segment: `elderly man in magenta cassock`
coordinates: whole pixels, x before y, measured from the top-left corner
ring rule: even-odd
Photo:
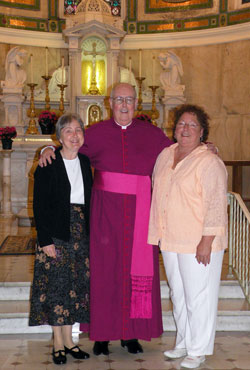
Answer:
[[[130,84],[122,83],[116,86],[111,93],[110,104],[113,111],[113,118],[93,125],[86,131],[84,144],[79,151],[88,156],[95,171],[91,205],[90,268],[91,280],[90,295],[90,339],[95,341],[93,350],[95,355],[104,354],[109,354],[108,344],[110,340],[121,340],[121,345],[131,353],[144,352],[137,339],[149,340],[160,336],[163,330],[161,309],[158,254],[158,247],[147,244],[148,225],[151,195],[151,176],[157,156],[164,148],[172,143],[160,129],[145,121],[138,120],[133,118],[137,101],[134,88]]]

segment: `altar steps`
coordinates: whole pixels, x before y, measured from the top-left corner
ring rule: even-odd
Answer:
[[[51,326],[46,326],[28,327],[28,321],[29,309],[30,283],[15,283],[17,282],[9,283],[0,283],[0,334],[35,333],[51,333]],[[219,297],[219,305],[217,321],[217,331],[250,331],[250,306],[245,299],[239,284],[235,281],[222,281],[221,284]],[[163,317],[164,331],[175,331],[175,326],[172,314],[172,305],[169,296],[169,290],[166,282],[161,281],[161,290]],[[79,331],[79,326],[77,323],[74,327],[75,334]]]

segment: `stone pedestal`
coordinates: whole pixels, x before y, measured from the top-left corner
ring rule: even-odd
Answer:
[[[183,94],[169,95],[165,92],[165,95],[163,99],[162,98],[162,102],[164,109],[164,115],[162,127],[168,137],[172,139],[172,120],[173,118],[171,113],[172,113],[174,108],[186,102],[186,99]]]
[[[18,136],[13,143],[13,151],[0,151],[0,174],[1,182],[0,187],[1,211],[0,215],[11,217],[14,213],[18,218],[18,222],[20,226],[31,226],[33,219],[33,213],[32,209],[33,197],[33,175],[36,168],[41,147],[48,145],[58,145],[58,142],[53,140],[50,135],[28,135],[24,136]]]
[[[11,154],[14,150],[0,150],[0,153],[3,158],[3,166],[2,187],[2,198],[1,207],[0,218],[13,218],[15,217],[13,213],[12,214],[11,197]]]
[[[5,113],[5,125],[8,126],[15,126],[17,131],[17,135],[21,135],[24,134],[23,110],[22,105],[25,99],[22,93],[22,87],[9,88],[9,87],[2,86],[3,90],[3,95],[0,96],[1,101],[4,103]]]

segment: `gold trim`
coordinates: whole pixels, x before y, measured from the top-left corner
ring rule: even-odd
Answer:
[[[230,16],[230,22],[240,21],[244,19],[248,19],[250,18],[250,14],[248,11],[248,13],[233,15]]]
[[[193,22],[185,22],[184,27],[187,28],[195,28],[207,26],[209,25],[209,23],[207,19],[205,19],[205,20]]]
[[[10,24],[11,26],[26,27],[33,28],[37,28],[37,23],[35,22],[27,21],[23,21],[14,19],[10,19]]]
[[[174,29],[174,25],[173,23],[171,24],[155,25],[148,25],[148,31],[165,30]]]
[[[159,9],[169,7],[169,8],[173,8],[181,6],[186,7],[193,5],[202,4],[207,4],[208,0],[191,0],[183,2],[184,1],[177,3],[171,3],[166,0],[151,0],[149,6],[150,8],[155,9]]]

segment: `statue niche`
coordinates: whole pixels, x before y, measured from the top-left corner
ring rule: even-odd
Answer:
[[[106,95],[107,76],[106,59],[106,46],[104,42],[100,39],[96,37],[90,37],[83,42],[82,47],[82,95]]]

